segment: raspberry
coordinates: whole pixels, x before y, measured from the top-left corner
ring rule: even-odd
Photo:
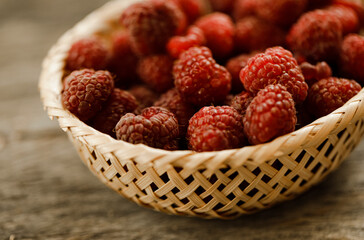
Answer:
[[[235,42],[235,48],[240,52],[250,52],[254,50],[264,50],[269,47],[280,45],[283,45],[285,42],[285,32],[278,27],[270,23],[258,18],[254,16],[251,16],[240,19],[236,25]]]
[[[193,47],[181,54],[179,60],[174,64],[173,73],[175,81],[175,85],[184,100],[198,106],[202,106],[223,101],[228,94],[231,88],[231,75],[225,68],[217,64],[213,58],[210,50],[205,47]]]
[[[167,48],[169,55],[173,57],[174,58],[178,58],[181,53],[187,50],[192,47],[197,46],[201,46],[205,44],[206,40],[204,35],[201,29],[195,26],[191,26],[188,30],[186,36],[175,36],[171,38],[167,44]]]
[[[341,5],[353,9],[356,13],[361,23],[361,26],[364,22],[364,8],[363,1],[361,0],[333,0],[333,4]]]
[[[266,50],[265,53],[260,53],[249,59],[247,66],[240,71],[240,78],[246,90],[255,94],[260,90],[271,84],[280,84],[286,87],[287,89],[292,95],[296,103],[300,103],[304,101],[307,95],[308,86],[305,82],[301,71],[296,61],[288,50],[286,50],[281,47],[274,47]]]
[[[254,97],[250,92],[244,91],[234,97],[231,102],[230,105],[232,107],[236,110],[243,116],[245,115],[247,109]]]
[[[208,13],[210,9],[210,5],[208,1],[206,0],[174,0],[181,8],[186,15],[187,18],[189,23],[193,23],[196,19]]]
[[[170,37],[178,33],[182,16],[184,16],[180,9],[171,1],[154,0],[152,1],[136,3],[128,7],[123,13],[121,17],[121,23],[126,27],[130,34],[131,46],[134,51],[137,55],[147,55],[160,53],[164,52],[165,45]]]
[[[140,112],[145,108],[152,106],[154,102],[158,99],[158,95],[146,86],[142,85],[137,85],[133,87],[128,91],[138,100],[139,106],[137,110],[137,112]]]
[[[113,132],[116,125],[120,119],[123,115],[129,112],[133,112],[138,106],[138,104],[134,96],[128,92],[117,88],[115,88],[102,110],[97,114],[93,120],[93,127],[98,130],[102,132],[110,135],[115,137],[115,132]]]
[[[140,77],[143,81],[145,83],[154,90],[158,92],[164,92],[169,89],[173,87],[173,75],[172,77],[173,60],[167,55],[152,55],[142,59],[139,63],[137,70]]]
[[[188,130],[189,148],[195,151],[214,151],[232,148],[237,148],[243,146],[245,143],[245,138],[243,132],[242,117],[236,110],[231,107],[227,106],[215,107],[212,106],[208,107],[201,108],[190,120]]]
[[[296,21],[306,8],[307,4],[307,0],[256,0],[256,5],[255,7],[257,15],[266,20],[275,24],[279,25],[283,27],[288,27]]]
[[[228,13],[233,9],[233,7],[235,0],[209,0],[211,4],[213,11],[223,12]]]
[[[329,65],[325,62],[319,62],[315,65],[313,65],[307,62],[302,62],[304,63],[300,64],[300,68],[302,72],[306,82],[309,86],[321,79],[331,77],[332,75],[332,71]]]
[[[341,72],[345,77],[352,78],[361,83],[364,83],[364,37],[357,34],[349,34],[342,43],[341,48],[340,59],[340,63],[339,67]]]
[[[205,36],[207,43],[207,47],[209,47],[213,53],[214,57],[219,59],[228,57],[232,51],[234,47],[234,36],[235,28],[231,18],[227,15],[222,13],[212,13],[201,18],[196,21],[195,25],[200,28],[203,32]]]
[[[111,39],[112,45],[112,57],[109,66],[110,71],[117,75],[115,82],[120,85],[128,85],[128,83],[137,81],[138,77],[136,71],[136,67],[138,62],[138,58],[132,51],[130,44],[130,38],[129,34],[125,31],[120,31],[113,34]]]
[[[334,14],[340,21],[342,25],[343,36],[349,33],[356,32],[359,30],[359,19],[356,13],[352,8],[345,6],[337,4],[333,5],[331,5],[325,9],[327,10]]]
[[[89,69],[82,69],[84,70],[74,71],[64,79],[64,86],[61,98],[63,106],[78,117],[81,121],[86,121],[94,116],[101,110],[102,106],[107,100],[112,92],[113,91],[114,83],[113,79],[111,75],[108,71],[96,71]]]
[[[189,119],[194,115],[195,111],[195,109],[189,104],[184,101],[180,95],[177,89],[173,88],[162,95],[161,96],[154,104],[154,106],[163,107],[174,113],[178,121],[180,129],[180,135],[183,136],[185,135],[187,130]]]
[[[240,19],[250,15],[255,15],[256,9],[256,0],[236,0],[234,5],[232,14],[234,19],[237,21]]]
[[[328,61],[333,60],[337,57],[342,37],[342,26],[338,18],[332,13],[326,10],[317,10],[308,12],[301,16],[297,23],[293,25],[287,37],[287,43],[293,51],[305,57],[310,61]]]
[[[130,143],[137,144],[143,144],[147,145],[151,147],[174,150],[170,148],[177,147],[176,140],[179,134],[178,127],[178,123],[173,113],[169,112],[167,109],[158,107],[151,107],[143,110],[141,115],[136,115],[132,113],[128,113],[122,117],[115,127],[117,139],[125,141]]]
[[[344,105],[348,100],[354,96],[361,90],[361,86],[354,80],[342,79],[334,77],[322,79],[315,83],[310,87],[307,102],[306,101],[309,111],[317,117],[321,117],[326,115],[330,113],[336,109]]]
[[[295,105],[291,95],[284,86],[277,84],[275,85],[269,85],[259,92],[247,108],[246,113],[243,119],[245,134],[251,144],[259,144],[267,142],[275,138],[294,131],[297,119],[296,114]]]
[[[95,37],[88,38],[82,39],[74,43],[73,44],[70,49],[66,61],[66,68],[71,71],[75,70],[79,70],[85,68],[89,68],[99,70],[105,69],[108,63],[109,59],[109,52],[107,48],[104,43],[100,39]]]
[[[243,54],[236,57],[232,58],[227,62],[226,67],[226,68],[230,73],[232,77],[232,91],[238,93],[236,92],[241,92],[244,88],[244,87],[241,81],[240,82],[239,74],[241,70],[242,69],[246,66],[248,61],[251,57],[255,55],[256,54]]]

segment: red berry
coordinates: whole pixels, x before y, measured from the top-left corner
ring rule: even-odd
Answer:
[[[239,76],[241,69],[242,69],[246,66],[248,61],[251,57],[255,55],[254,53],[252,54],[243,54],[236,57],[232,58],[227,62],[226,67],[226,68],[230,73],[232,77],[232,91],[237,93],[242,91],[245,88],[240,80]]]
[[[260,53],[249,59],[247,66],[240,71],[240,78],[246,90],[255,94],[260,90],[271,84],[280,84],[286,87],[287,89],[292,95],[296,103],[300,103],[304,101],[307,95],[308,87],[304,80],[304,77],[296,61],[288,50],[286,50],[281,47],[274,47],[266,50],[265,53]]]
[[[352,78],[361,83],[364,83],[364,37],[357,34],[351,34],[346,37],[342,43],[341,48],[340,59],[340,63],[339,67],[341,72],[345,77]]]
[[[362,0],[333,0],[333,4],[336,4],[351,8],[352,9],[355,11],[362,25],[364,24],[364,5]]]
[[[269,47],[283,45],[285,41],[285,32],[275,25],[271,23],[265,21],[254,16],[250,16],[241,19],[237,22],[236,26],[235,41],[235,48],[240,52],[250,52],[256,50],[264,50]]]
[[[158,95],[153,91],[151,89],[144,85],[137,85],[133,87],[128,91],[136,98],[137,102],[138,100],[139,106],[136,112],[140,112],[145,108],[152,106],[154,102],[158,99]]]
[[[329,65],[325,62],[319,62],[315,65],[313,65],[307,62],[302,62],[304,63],[300,64],[300,68],[302,72],[306,82],[309,86],[321,79],[331,77],[332,75],[332,71]]]
[[[296,21],[306,8],[307,4],[307,0],[256,0],[256,5],[255,7],[257,15],[266,20],[270,22],[284,27],[288,27]]]
[[[233,7],[235,0],[209,0],[211,4],[213,11],[223,12],[228,13],[233,9]]]
[[[143,110],[141,115],[136,115],[132,113],[128,113],[122,117],[115,127],[117,139],[125,141],[130,143],[137,144],[144,144],[152,147],[172,150],[171,147],[177,144],[170,144],[175,143],[177,138],[179,134],[178,127],[178,123],[173,113],[169,112],[167,109],[158,107],[151,107]]]
[[[247,109],[254,97],[251,92],[243,91],[242,92],[234,97],[231,101],[230,106],[234,108],[236,110],[243,116],[245,115]]]
[[[214,151],[232,148],[242,147],[245,142],[245,138],[243,132],[242,117],[236,110],[231,107],[227,106],[215,107],[212,106],[208,107],[204,107],[191,118],[189,122],[188,132],[189,148],[195,151]]]
[[[154,0],[152,1],[148,1],[136,3],[125,9],[121,17],[121,23],[126,27],[130,34],[131,46],[135,53],[139,55],[145,55],[156,54],[164,52],[166,44],[169,38],[178,33],[180,26],[181,16],[184,16],[180,9],[171,1]]]
[[[138,106],[138,104],[134,96],[128,92],[117,88],[115,88],[102,110],[97,114],[93,120],[93,127],[98,130],[102,132],[110,135],[115,137],[115,132],[113,131],[116,125],[122,116],[129,112],[133,112]]]
[[[75,70],[79,70],[85,68],[89,68],[99,70],[105,69],[108,63],[109,59],[109,52],[105,44],[100,39],[95,37],[88,38],[82,39],[74,43],[73,44],[70,49],[66,61],[66,68],[71,71]]]
[[[112,57],[109,65],[110,71],[117,75],[116,82],[120,85],[128,85],[129,83],[137,81],[138,77],[136,71],[136,67],[138,62],[138,58],[132,51],[130,44],[130,38],[129,34],[125,31],[120,31],[113,34],[111,39],[112,45]]]
[[[251,15],[255,15],[256,9],[256,0],[236,0],[234,4],[232,15],[236,21],[240,20],[240,19]]]
[[[173,75],[172,77],[173,60],[167,55],[152,55],[144,58],[140,60],[137,71],[140,77],[149,87],[158,92],[164,92],[169,89],[173,87]]]
[[[180,135],[183,136],[185,135],[187,130],[189,119],[194,115],[195,111],[195,109],[189,104],[183,100],[179,93],[177,89],[173,88],[162,95],[160,97],[154,104],[154,106],[163,107],[174,113],[178,121],[180,129]]]
[[[294,131],[297,119],[296,114],[295,105],[291,95],[284,86],[278,84],[274,85],[269,85],[259,92],[247,108],[243,121],[245,134],[251,144],[259,144],[267,142],[275,138]]]
[[[327,10],[334,14],[340,21],[342,25],[343,36],[349,33],[357,32],[359,29],[359,19],[356,13],[352,8],[345,6],[337,4],[333,5],[331,5],[325,9]]]
[[[207,45],[211,50],[215,58],[224,58],[228,57],[231,53],[234,47],[234,35],[235,29],[234,24],[229,16],[225,14],[216,12],[205,16],[197,20],[195,24],[198,27],[202,30],[205,36],[207,43]]]
[[[310,87],[307,102],[306,101],[309,111],[317,117],[321,117],[326,115],[330,113],[336,109],[342,106],[350,99],[354,96],[361,90],[361,86],[354,80],[342,79],[334,77],[322,79],[314,84]]]
[[[171,38],[167,44],[167,49],[170,56],[174,58],[178,58],[181,53],[187,50],[192,47],[205,45],[206,41],[205,37],[201,29],[195,26],[191,26],[188,30],[186,36],[175,36]]]
[[[301,16],[297,23],[292,27],[287,37],[287,43],[293,51],[305,57],[310,61],[328,61],[333,60],[337,57],[342,37],[342,26],[338,18],[332,13],[326,10],[317,10],[308,12]]]
[[[182,53],[174,66],[173,73],[176,87],[185,101],[189,102],[198,106],[202,106],[223,101],[228,94],[231,88],[231,75],[225,68],[217,64],[213,58],[210,50],[205,47],[193,47]]]
[[[175,1],[181,8],[186,15],[188,19],[189,23],[193,23],[197,18],[206,14],[210,11],[210,6],[208,1],[206,0],[175,0]]]
[[[66,77],[64,81],[64,85],[61,98],[63,106],[78,117],[81,121],[86,121],[94,116],[101,110],[102,106],[107,100],[112,92],[113,91],[114,83],[113,79],[110,73],[106,71],[96,71],[89,69],[84,69],[77,71],[73,71],[70,75]]]

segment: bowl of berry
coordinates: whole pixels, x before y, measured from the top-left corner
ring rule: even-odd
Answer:
[[[318,183],[339,166],[359,142],[364,132],[364,93],[361,86],[364,82],[364,39],[360,34],[364,18],[364,8],[361,1],[339,0],[245,0],[227,1],[205,0],[148,0],[144,1],[114,0],[96,10],[63,35],[51,49],[44,61],[39,86],[44,107],[50,117],[58,119],[59,125],[68,135],[83,161],[94,174],[109,187],[137,204],[170,214],[211,218],[231,218],[268,208],[278,203],[294,198]]]

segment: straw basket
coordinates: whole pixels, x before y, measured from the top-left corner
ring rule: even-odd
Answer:
[[[168,151],[151,148],[144,145],[133,145],[122,141],[118,141],[88,126],[63,108],[60,99],[61,85],[65,58],[72,43],[78,39],[96,33],[107,32],[112,24],[126,7],[136,1],[128,0],[110,2],[87,17],[66,33],[53,47],[44,61],[39,85],[43,104],[50,117],[58,119],[61,128],[67,132],[83,161],[100,180],[126,198],[140,205],[171,214],[195,216],[211,218],[231,218],[268,208],[275,204],[295,197],[319,182],[332,171],[337,168],[359,142],[364,132],[364,113],[364,89],[341,108],[309,125],[266,144],[216,152]]]

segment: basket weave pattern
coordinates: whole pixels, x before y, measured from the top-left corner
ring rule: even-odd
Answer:
[[[359,142],[364,132],[364,90],[339,109],[328,115],[299,130],[276,139],[270,143],[225,151],[197,153],[190,151],[167,151],[151,148],[144,145],[134,145],[116,140],[89,127],[63,108],[60,99],[64,62],[68,50],[73,42],[79,38],[108,30],[111,21],[117,18],[125,7],[136,1],[124,0],[110,2],[90,15],[65,34],[51,50],[44,61],[39,86],[44,106],[51,118],[57,118],[62,129],[67,132],[83,161],[100,180],[126,198],[144,206],[153,208],[166,213],[214,218],[230,218],[267,208],[277,203],[293,198],[319,182],[345,159]]]

